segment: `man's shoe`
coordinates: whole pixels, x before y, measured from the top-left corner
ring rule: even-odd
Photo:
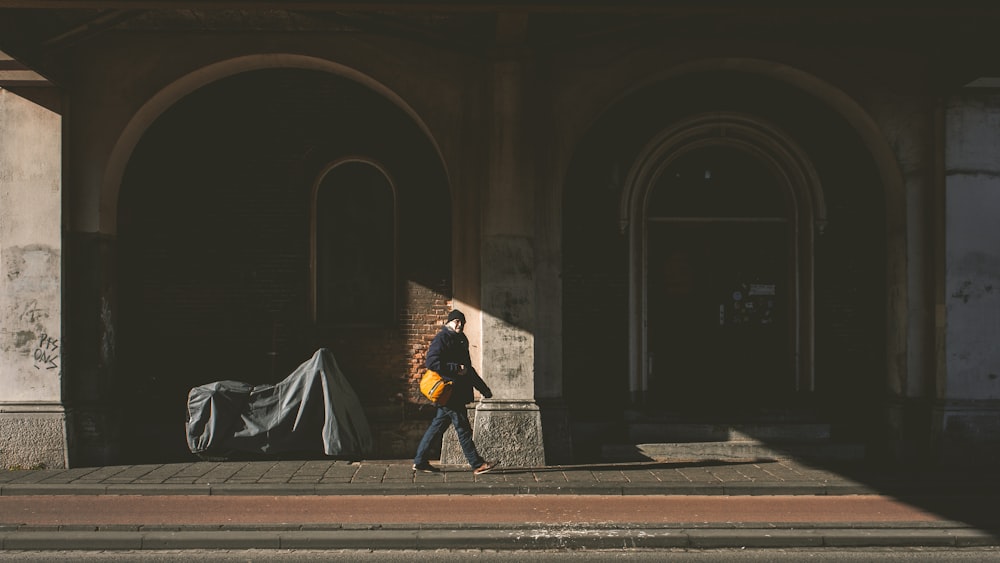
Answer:
[[[498,462],[494,461],[486,461],[478,467],[473,470],[474,475],[479,475],[487,473],[494,469],[497,465]]]
[[[426,462],[419,464],[414,464],[412,467],[413,470],[428,473],[433,473],[440,472],[439,468],[433,466]]]

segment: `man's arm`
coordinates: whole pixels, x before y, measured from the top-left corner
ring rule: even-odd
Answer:
[[[438,333],[434,338],[428,349],[425,360],[425,367],[438,373],[443,374],[441,359],[444,347],[442,340],[442,334]]]
[[[482,394],[484,398],[488,399],[492,397],[492,391],[480,376],[476,370],[470,368],[469,371],[472,377],[473,386]]]

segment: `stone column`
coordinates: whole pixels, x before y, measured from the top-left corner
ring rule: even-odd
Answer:
[[[115,386],[116,332],[116,267],[117,241],[116,236],[72,231],[66,234],[65,280],[66,284],[64,303],[67,311],[65,329],[67,336],[64,397],[67,408],[67,425],[69,462],[72,467],[121,463],[120,453],[126,446],[120,443],[122,423],[120,415],[124,400],[130,400]]]
[[[1000,332],[1000,238],[995,211],[1000,205],[1000,165],[995,157],[1000,147],[1000,134],[995,126],[1000,118],[1000,99],[991,88],[965,88],[951,97],[945,107],[944,140],[944,184],[939,207],[942,211],[944,263],[940,276],[943,286],[937,305],[937,324],[941,340],[939,347],[941,358],[931,418],[931,453],[941,464],[968,464],[997,463],[1000,459]]]
[[[67,466],[65,412],[62,401],[62,333],[61,292],[62,288],[61,197],[61,117],[45,108],[0,88],[0,251],[0,379],[0,468],[31,467],[62,468]]]
[[[545,460],[540,413],[535,398],[535,309],[536,305],[535,254],[535,196],[530,129],[525,109],[528,56],[523,46],[528,18],[523,14],[501,14],[497,28],[497,46],[491,72],[492,118],[489,141],[489,174],[482,205],[482,302],[482,374],[493,390],[494,398],[478,403],[473,433],[482,455],[489,459],[498,459],[504,466],[542,466]]]
[[[480,254],[480,312],[471,316],[467,334],[479,334],[481,363],[472,358],[495,395],[479,402],[469,414],[473,424],[475,441],[481,454],[508,467],[543,466],[546,462],[547,446],[543,436],[543,418],[554,431],[558,462],[570,458],[568,421],[564,407],[558,398],[539,405],[537,390],[538,366],[536,332],[540,325],[538,301],[538,259],[547,254],[539,244],[538,224],[545,220],[537,217],[536,206],[539,198],[534,160],[540,152],[533,143],[544,136],[529,104],[537,100],[532,58],[526,48],[527,14],[503,14],[498,18],[496,42],[488,73],[488,100],[489,127],[486,140],[488,169],[487,180],[481,193]],[[447,464],[465,464],[452,429],[443,438],[441,462]]]

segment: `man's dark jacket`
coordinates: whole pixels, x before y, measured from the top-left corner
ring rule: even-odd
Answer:
[[[452,394],[446,406],[453,409],[462,407],[466,404],[473,401],[473,387],[479,390],[486,399],[492,397],[492,392],[471,365],[468,340],[464,333],[454,331],[445,325],[434,338],[429,348],[426,356],[425,365],[428,369],[435,371],[445,378],[453,381]],[[460,365],[465,365],[468,369],[464,375],[458,373]]]

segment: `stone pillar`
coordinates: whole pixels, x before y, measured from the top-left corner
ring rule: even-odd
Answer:
[[[995,156],[1000,149],[1000,134],[996,127],[1000,117],[1000,97],[991,89],[966,88],[950,99],[945,110],[944,246],[943,303],[938,305],[939,324],[943,326],[943,373],[939,373],[931,416],[931,450],[936,459],[945,464],[1000,463],[1000,345],[1000,234],[995,211],[1000,207],[1000,167]]]
[[[121,428],[120,411],[125,403],[134,399],[115,386],[116,332],[116,240],[115,236],[92,233],[71,232],[66,235],[65,277],[67,281],[65,295],[66,318],[65,329],[68,339],[66,350],[66,373],[64,395],[67,408],[67,432],[69,439],[69,462],[72,467],[102,465],[121,462]]]
[[[527,14],[500,14],[497,29],[497,47],[491,73],[492,111],[488,182],[484,194],[482,210],[482,302],[482,374],[493,390],[494,398],[480,402],[475,417],[474,434],[482,455],[489,459],[499,459],[504,466],[542,466],[545,460],[540,411],[535,399],[535,308],[536,304],[535,255],[535,190],[525,97],[528,56],[523,48],[527,26]]]
[[[62,331],[61,296],[62,282],[61,205],[61,116],[5,90],[0,89],[0,249],[0,366],[0,468],[35,467],[62,468],[67,466],[65,413],[62,401]]]
[[[921,463],[926,461],[928,453],[929,412],[934,373],[932,344],[934,336],[930,301],[933,295],[930,272],[936,267],[933,252],[934,227],[929,220],[939,205],[935,202],[936,178],[941,174],[938,111],[917,96],[906,99],[890,97],[877,104],[873,111],[879,120],[899,166],[900,184],[895,187],[886,184],[887,201],[887,350],[883,435],[872,435],[868,456],[871,460],[898,463]]]

